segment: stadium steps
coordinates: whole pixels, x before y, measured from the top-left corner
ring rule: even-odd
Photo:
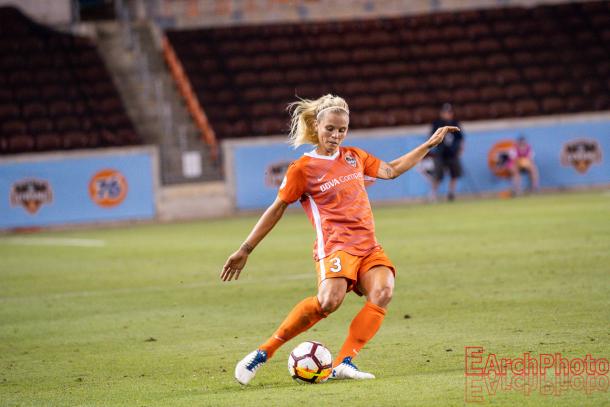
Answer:
[[[215,164],[210,160],[208,148],[203,142],[185,106],[182,98],[177,91],[160,52],[155,45],[152,34],[146,24],[132,23],[133,45],[130,49],[125,46],[125,37],[120,24],[113,22],[96,23],[98,47],[118,88],[129,115],[146,143],[155,144],[160,147],[160,162],[163,185],[211,181],[222,179],[221,167],[219,163]],[[182,154],[186,151],[200,153],[202,169],[201,175],[196,177],[186,177],[183,173]],[[150,77],[149,82],[145,79],[146,74]],[[168,120],[163,120],[163,115],[167,115]],[[142,64],[144,58],[148,63]]]

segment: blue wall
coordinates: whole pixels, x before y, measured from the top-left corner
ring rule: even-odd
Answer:
[[[539,169],[541,188],[565,188],[590,185],[610,184],[610,164],[606,157],[610,152],[610,120],[603,121],[524,126],[488,131],[465,131],[465,149],[462,158],[465,173],[458,183],[458,193],[486,193],[505,190],[511,186],[507,179],[496,177],[488,167],[487,156],[494,144],[501,140],[514,139],[522,133],[527,138],[535,153],[535,161]],[[235,176],[236,208],[242,209],[266,208],[275,198],[278,189],[266,182],[266,172],[272,164],[296,159],[306,151],[312,150],[312,146],[303,146],[295,151],[285,143],[280,142],[271,144],[235,145],[234,150],[233,169]],[[397,179],[389,181],[377,180],[368,190],[371,200],[389,200],[426,197],[430,191],[430,184],[421,172],[414,168]],[[347,138],[343,144],[360,147],[386,161],[390,161],[421,143],[427,138],[427,134],[407,134],[396,136],[361,138]],[[602,158],[600,163],[593,163],[585,174],[577,172],[574,167],[561,165],[561,154],[565,143],[580,138],[594,139],[600,144]],[[447,187],[444,181],[441,192]]]
[[[60,158],[46,156],[36,161],[1,160],[0,165],[0,228],[32,227],[85,222],[111,221],[133,219],[147,219],[155,217],[155,206],[152,152],[134,152],[117,154],[102,153],[88,157],[68,156]],[[27,185],[29,179],[46,186],[46,197],[37,209],[28,211],[23,202],[15,201],[15,185]],[[112,171],[111,177],[98,177],[94,179],[94,176],[104,170]],[[102,189],[97,191],[97,195],[89,189],[93,186]],[[17,193],[17,199],[25,197]]]

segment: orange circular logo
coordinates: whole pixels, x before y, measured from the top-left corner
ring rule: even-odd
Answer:
[[[510,177],[509,163],[514,159],[514,155],[516,151],[516,146],[514,140],[501,140],[493,145],[488,154],[488,165],[493,174],[499,177],[506,178]]]
[[[120,172],[112,169],[105,169],[96,173],[91,179],[89,183],[89,193],[92,200],[99,206],[107,208],[119,205],[125,198],[127,194],[128,186],[126,179]]]

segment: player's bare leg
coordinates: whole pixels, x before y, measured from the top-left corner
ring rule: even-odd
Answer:
[[[455,195],[457,179],[452,177],[449,182],[448,187],[448,200],[451,201],[455,200]]]
[[[324,280],[320,285],[317,296],[306,298],[295,306],[271,337],[257,349],[247,355],[237,363],[235,370],[235,378],[241,384],[246,385],[253,379],[257,372],[273,355],[278,348],[291,339],[310,328],[322,319],[339,308],[346,294],[347,282],[346,278],[332,278]]]
[[[394,276],[391,270],[385,266],[377,266],[372,268],[361,277],[358,286],[359,290],[366,295],[367,301],[363,308],[354,319],[350,327],[348,336],[338,356],[335,360],[332,378],[337,379],[375,379],[373,374],[361,371],[353,364],[352,360],[362,348],[377,332],[383,321],[387,307],[392,298],[394,286]]]
[[[534,192],[538,191],[539,187],[539,176],[537,168],[533,162],[532,162],[529,167],[529,171],[532,190]]]
[[[511,178],[513,186],[513,196],[517,196],[521,194],[521,178],[520,174],[519,169],[515,167],[511,171]]]
[[[440,181],[435,178],[434,178],[432,182],[432,187],[431,194],[430,198],[432,202],[437,202],[438,198],[438,191],[440,184],[441,181]]]

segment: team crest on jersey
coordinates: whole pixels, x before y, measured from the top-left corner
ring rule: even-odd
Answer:
[[[22,206],[29,214],[34,215],[40,208],[44,204],[48,204],[52,202],[53,196],[51,187],[48,181],[39,179],[26,179],[15,182],[12,186],[10,196],[11,206]]]
[[[356,166],[357,168],[357,162],[355,158],[350,154],[346,154],[345,157],[345,161],[350,165],[355,168]]]
[[[586,173],[591,165],[601,163],[602,159],[602,155],[601,148],[597,140],[581,138],[580,139],[572,140],[563,145],[561,156],[561,164],[564,166],[573,166],[578,172],[582,174]]]

